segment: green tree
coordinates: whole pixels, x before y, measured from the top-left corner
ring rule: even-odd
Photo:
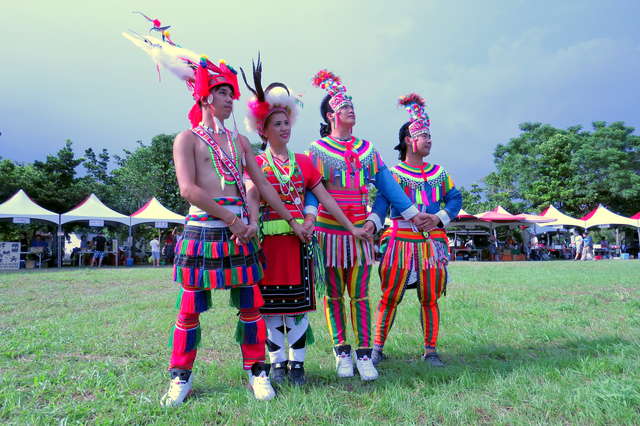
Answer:
[[[186,214],[189,205],[180,195],[175,173],[172,150],[175,135],[160,134],[153,138],[150,145],[146,145],[138,140],[138,146],[134,151],[124,150],[124,156],[115,156],[118,167],[112,171],[112,179],[111,192],[108,198],[117,209],[126,214],[130,214],[139,208],[150,198],[154,196],[168,208],[182,214]]]

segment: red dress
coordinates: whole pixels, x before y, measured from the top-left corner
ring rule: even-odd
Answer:
[[[286,222],[266,202],[260,202],[261,220],[260,224],[263,237],[262,247],[266,260],[266,266],[263,279],[260,284],[265,304],[261,310],[264,315],[298,314],[315,310],[315,297],[313,281],[313,258],[310,247],[300,242]],[[321,176],[306,155],[295,153],[296,167],[289,182],[285,184],[278,180],[264,153],[255,158],[269,182],[280,196],[287,209],[295,219],[302,221],[304,217],[303,212],[305,191],[314,189],[321,181]],[[289,171],[289,164],[273,157],[274,166],[278,168],[282,175],[287,175]]]

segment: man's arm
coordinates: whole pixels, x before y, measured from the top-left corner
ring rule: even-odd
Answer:
[[[173,147],[173,155],[177,179],[181,196],[191,204],[196,206],[203,210],[212,216],[219,218],[229,225],[230,230],[237,236],[242,236],[246,230],[246,226],[242,221],[237,220],[237,216],[225,208],[212,201],[212,197],[196,183],[195,140],[195,136],[189,131],[183,131],[176,137]]]
[[[375,227],[375,229],[371,229],[371,232],[376,232],[382,229],[385,220],[389,210],[389,202],[380,191],[378,191],[370,214],[367,219],[367,222],[371,222]],[[370,229],[368,225],[366,229]]]

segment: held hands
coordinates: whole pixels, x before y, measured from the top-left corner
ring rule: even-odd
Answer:
[[[233,237],[238,244],[244,244],[249,240],[245,237],[249,231],[249,227],[236,217],[232,223],[229,226],[230,231],[233,233]]]
[[[432,230],[436,228],[440,221],[439,217],[435,215],[421,212],[412,218],[411,221],[420,231],[427,232]]]
[[[362,229],[366,231],[372,238],[376,231],[376,228],[373,222],[369,220],[367,220],[363,226],[363,228]]]
[[[258,227],[256,223],[251,223],[247,226],[247,230],[245,231],[244,238],[247,242],[254,238],[256,236],[258,229]]]
[[[304,243],[309,243],[311,239],[311,238],[310,234],[308,234],[304,227],[294,220],[293,220],[289,222],[289,224],[293,231],[300,240]]]
[[[315,216],[311,214],[307,214],[302,225],[302,226],[305,231],[308,238],[311,239],[312,236],[315,228]]]
[[[366,225],[365,223],[365,227],[360,228],[354,227],[351,231],[352,235],[357,239],[359,240],[368,241],[369,243],[373,243],[373,235],[365,229]]]

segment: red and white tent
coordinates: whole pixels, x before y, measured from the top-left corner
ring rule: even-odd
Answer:
[[[640,226],[638,220],[622,216],[612,212],[601,204],[599,206],[580,219],[586,222],[585,228],[604,225],[619,225],[636,227]]]
[[[497,224],[504,224],[519,223],[523,221],[524,217],[520,215],[514,215],[508,212],[507,210],[500,206],[497,207],[489,211],[478,214],[477,216],[480,220]]]

